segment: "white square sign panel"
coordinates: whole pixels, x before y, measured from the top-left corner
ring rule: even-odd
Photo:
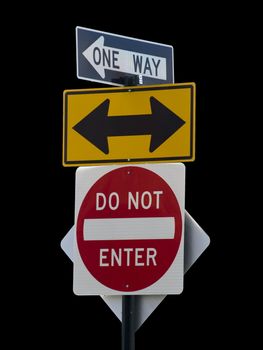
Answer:
[[[167,164],[155,164],[91,167],[81,167],[76,170],[75,220],[74,255],[74,277],[73,290],[76,295],[122,295],[179,294],[183,291],[184,259],[184,214],[185,192],[185,166],[181,163]]]

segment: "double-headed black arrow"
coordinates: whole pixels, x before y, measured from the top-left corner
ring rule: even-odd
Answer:
[[[112,136],[150,135],[151,135],[151,139],[149,151],[153,152],[181,127],[186,123],[178,116],[161,103],[155,97],[150,97],[150,101],[152,114],[146,115],[138,115],[116,116],[108,117],[108,112],[110,101],[108,98],[97,107],[83,119],[72,128],[99,149],[107,155],[109,151],[108,141],[107,137]]]

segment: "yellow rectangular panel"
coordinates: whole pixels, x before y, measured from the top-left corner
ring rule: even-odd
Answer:
[[[88,89],[84,90],[64,90],[63,153],[63,166],[77,166],[111,164],[153,162],[178,162],[193,161],[195,156],[195,83],[183,83],[179,84],[140,86],[135,86],[116,88]]]

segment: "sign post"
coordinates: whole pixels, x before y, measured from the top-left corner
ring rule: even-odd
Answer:
[[[135,335],[136,327],[135,329],[136,315],[136,296],[134,295],[122,295],[122,350],[135,350]],[[136,86],[136,82],[135,79],[137,78],[133,78],[133,81],[131,85]]]
[[[182,163],[169,163],[183,161],[193,161],[195,157],[195,83],[174,84],[173,65],[173,47],[166,45],[104,32],[76,26],[77,78],[124,87],[107,89],[71,90],[64,91],[63,148],[63,166],[108,165],[113,163],[113,166],[78,168],[76,176],[74,258],[74,277],[73,290],[76,295],[122,295],[122,350],[135,350],[135,295],[151,295],[180,294],[183,289],[184,259],[184,218],[185,168]],[[132,163],[165,162],[170,164],[153,164],[133,165]],[[117,162],[123,166],[116,166]]]
[[[136,308],[135,306],[136,300],[136,296],[134,295],[123,295],[122,298],[122,350],[134,350],[135,348],[135,316],[136,318],[135,312]]]

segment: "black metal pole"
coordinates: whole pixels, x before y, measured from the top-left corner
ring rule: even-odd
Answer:
[[[122,296],[122,350],[135,350],[135,331],[134,327],[135,307],[135,298],[137,298],[133,295],[124,295],[126,296]]]
[[[122,298],[122,350],[135,350],[135,327],[134,329],[135,321],[135,303],[136,299],[135,295],[123,295]],[[124,85],[126,86],[130,85],[131,86],[135,86],[139,83],[139,79],[136,75],[135,77],[124,78]]]

